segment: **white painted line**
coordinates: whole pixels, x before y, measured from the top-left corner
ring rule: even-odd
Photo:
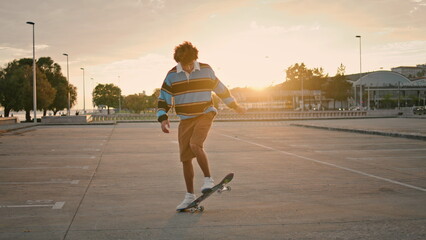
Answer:
[[[391,148],[384,149],[386,148],[382,148],[380,149],[364,149],[361,151],[366,152],[370,152],[385,151],[389,151],[387,152],[394,151],[402,152],[405,151],[426,151],[426,148],[420,148],[402,149],[398,149],[394,148],[390,149]],[[353,152],[357,152],[361,150],[357,149],[343,149],[341,150],[316,150],[315,152],[321,153],[321,152],[325,153],[330,152],[348,152],[352,151]]]
[[[390,160],[394,159],[398,159],[401,157],[391,156],[374,156],[372,157],[346,157],[347,160],[373,160],[386,159],[390,159]],[[405,161],[406,160],[411,159],[425,159],[426,161],[426,156],[404,156]]]
[[[70,181],[61,181],[63,182],[58,181],[42,182],[0,182],[0,185],[30,185],[47,184],[77,184],[81,181],[79,180],[74,180]]]
[[[81,151],[100,151],[100,149],[94,148],[85,148],[81,149]]]
[[[78,184],[79,182],[79,180],[67,180],[55,179],[51,179],[51,181],[30,182],[0,182],[0,185],[30,185],[47,184]]]
[[[79,149],[79,151],[100,151],[100,149],[96,148],[81,148],[83,149]],[[69,150],[63,149],[51,149],[51,152],[62,151],[67,151]]]
[[[65,202],[57,202],[53,205],[52,209],[58,210],[56,209],[62,209],[63,205],[64,207]]]
[[[177,141],[170,141],[175,144],[179,144],[179,142]]]
[[[307,157],[306,157],[292,153],[280,150],[260,144],[246,140],[241,139],[236,137],[224,134],[220,134],[220,135],[233,139],[237,140],[254,145],[273,151],[279,152],[290,156],[296,157],[313,162],[344,170],[361,175],[373,178],[391,183],[409,188],[421,191],[426,192],[425,188],[418,187],[413,185],[407,184],[390,179],[377,176],[367,173],[353,169],[326,162]]]
[[[64,167],[37,167],[19,168],[0,168],[0,170],[37,170],[54,169],[85,169],[85,170],[89,169],[89,166],[66,166]]]
[[[46,207],[50,207],[55,210],[62,209],[63,205],[64,207],[65,202],[57,202],[54,204],[44,204],[34,205],[36,204],[28,205],[0,205],[0,208],[29,208]]]

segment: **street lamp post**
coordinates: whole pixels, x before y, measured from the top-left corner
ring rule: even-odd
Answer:
[[[34,123],[37,123],[37,118],[36,114],[37,110],[37,105],[36,86],[36,70],[35,51],[35,23],[29,21],[25,23],[32,25],[33,27],[33,103],[34,119]]]
[[[359,47],[360,55],[359,53],[360,57],[360,80],[362,76],[362,66],[361,49],[361,36],[359,35],[357,35],[356,38],[359,38]],[[361,109],[363,107],[363,103],[362,98],[363,100],[362,87],[362,81],[361,79],[359,86],[360,84],[360,105]]]
[[[119,104],[118,111],[120,114],[121,110],[121,92],[120,90],[119,99]],[[120,76],[118,76],[118,82],[120,82]]]
[[[302,77],[301,82],[301,88],[302,92],[301,90],[302,98],[302,111],[304,111],[304,104],[305,106],[304,101],[304,81]]]
[[[84,71],[86,69],[82,68],[81,69],[83,72],[83,113],[86,114],[85,103],[85,78],[84,74],[85,76]]]
[[[67,112],[68,110],[67,115],[70,116],[70,107],[71,109],[70,102],[70,87],[69,70],[69,59],[68,59],[69,57],[67,53],[63,53],[63,55],[67,57],[67,79],[68,83],[67,90],[67,105],[68,103]]]
[[[91,78],[91,83],[92,95],[91,93],[92,97],[92,109],[93,107],[92,111],[94,114],[95,110],[95,106],[93,98],[94,86],[94,78]]]

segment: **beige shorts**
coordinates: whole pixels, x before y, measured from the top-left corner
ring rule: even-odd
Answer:
[[[180,153],[180,158],[181,162],[192,160],[195,156],[191,149],[190,144],[194,144],[203,147],[204,142],[206,139],[214,118],[217,112],[210,112],[197,117],[180,121],[178,132],[178,136]]]

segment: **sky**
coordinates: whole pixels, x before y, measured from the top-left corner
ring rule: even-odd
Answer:
[[[362,71],[388,70],[398,66],[413,66],[426,63],[426,0],[190,0],[36,0],[0,0],[0,66],[5,67],[8,62],[21,58],[32,58],[32,27],[27,21],[35,22],[36,58],[48,56],[61,66],[66,76],[66,58],[63,53],[69,54],[70,83],[78,88],[78,102],[76,108],[83,108],[83,95],[86,96],[86,109],[90,108],[92,89],[99,83],[113,83],[121,88],[123,95],[127,95],[145,92],[150,95],[155,88],[160,88],[166,74],[176,63],[173,59],[173,49],[184,41],[191,41],[199,50],[199,61],[211,65],[219,79],[228,87],[248,87],[261,88],[282,83],[285,79],[285,69],[297,63],[304,63],[309,68],[322,67],[330,76],[334,76],[341,63],[346,67],[346,74],[358,73],[360,69],[360,48]],[[83,94],[83,71],[79,68],[84,68],[85,94]]]

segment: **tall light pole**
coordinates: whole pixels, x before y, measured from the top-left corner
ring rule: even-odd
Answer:
[[[362,75],[362,66],[361,49],[361,36],[359,35],[357,35],[356,38],[359,38],[359,43],[360,59],[360,75],[359,73],[360,79],[361,79]],[[363,98],[362,89],[362,80],[361,80],[359,85],[360,85],[360,105],[361,109],[363,107],[363,103],[362,98]]]
[[[63,53],[63,55],[67,57],[67,79],[68,83],[67,90],[67,103],[68,105],[67,112],[68,110],[67,115],[70,116],[70,88],[69,69],[69,59],[68,59],[69,57],[67,53]]]
[[[35,23],[29,21],[25,23],[32,25],[33,27],[33,99],[34,123],[37,123],[37,118],[36,114],[37,110],[37,105],[36,86],[36,70],[35,51]]]
[[[119,106],[118,111],[120,114],[121,110],[121,92],[120,90],[119,99]],[[120,76],[118,76],[118,82],[120,82]]]
[[[302,76],[301,83],[301,88],[302,92],[301,90],[302,98],[302,111],[304,111],[304,104],[305,106],[304,101],[304,81]]]
[[[92,100],[92,113],[96,112],[95,111],[95,106],[93,97],[94,87],[94,78],[91,78],[91,84],[92,94],[91,92]]]
[[[83,113],[86,114],[85,103],[85,78],[84,74],[85,76],[84,71],[86,69],[82,68],[81,69],[83,72]]]

